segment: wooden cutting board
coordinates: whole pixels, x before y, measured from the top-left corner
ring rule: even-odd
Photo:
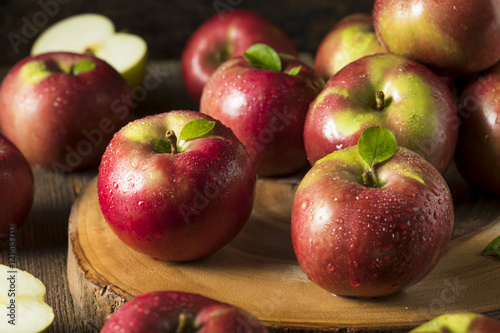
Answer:
[[[374,330],[385,329],[391,332],[408,329],[445,312],[472,311],[500,317],[500,262],[498,258],[477,255],[487,243],[500,234],[500,199],[485,195],[469,187],[452,167],[445,176],[454,196],[456,218],[453,238],[446,253],[435,269],[422,281],[397,295],[381,299],[365,300],[337,297],[323,290],[308,280],[295,259],[290,234],[290,211],[294,193],[300,177],[284,179],[258,179],[255,205],[250,220],[236,239],[216,253],[202,260],[188,263],[168,263],[155,261],[126,247],[110,230],[101,214],[97,198],[96,179],[91,183],[74,204],[69,221],[68,279],[74,301],[89,321],[99,329],[104,323],[107,316],[127,300],[139,294],[159,290],[178,290],[197,293],[242,307],[255,315],[268,326],[277,329],[286,328],[324,331],[344,328]]]

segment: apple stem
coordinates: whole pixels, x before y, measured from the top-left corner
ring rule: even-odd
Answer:
[[[173,130],[168,130],[166,133],[166,137],[169,142],[171,146],[171,153],[174,154],[178,153],[177,146],[177,138]]]
[[[383,92],[382,91],[378,91],[376,94],[375,99],[376,103],[375,104],[375,109],[378,111],[380,111],[384,109],[385,105],[385,96]]]
[[[178,325],[176,330],[175,333],[193,333],[195,332],[194,321],[193,315],[190,313],[184,312],[179,315],[178,321]]]
[[[372,168],[370,166],[370,169],[362,174],[363,182],[366,187],[376,187],[378,182],[377,181],[374,173]]]

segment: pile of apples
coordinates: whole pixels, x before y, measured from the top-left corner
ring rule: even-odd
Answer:
[[[375,0],[372,15],[358,14],[344,18],[325,36],[311,65],[299,59],[294,45],[281,29],[257,14],[241,10],[225,12],[206,21],[190,37],[181,56],[182,77],[190,96],[199,103],[200,111],[174,110],[136,120],[131,88],[141,83],[147,60],[146,44],[140,37],[116,32],[109,19],[92,13],[66,19],[45,31],[34,44],[33,55],[21,61],[10,70],[0,86],[0,128],[12,143],[0,137],[0,156],[5,149],[24,158],[25,167],[11,172],[25,173],[25,203],[34,196],[29,164],[67,173],[99,165],[98,200],[105,220],[118,237],[132,249],[162,261],[188,262],[208,256],[228,244],[241,231],[252,211],[257,177],[279,177],[306,173],[298,187],[292,209],[291,235],[297,260],[309,279],[330,293],[366,299],[394,294],[420,281],[435,267],[448,245],[453,228],[453,200],[443,175],[454,158],[466,181],[500,195],[500,132],[497,125],[500,91],[500,5],[498,1]],[[129,327],[132,319],[136,330],[156,329],[158,325],[208,332],[234,331],[244,325],[249,332],[267,332],[257,319],[237,308],[196,295],[164,292],[137,297],[111,317],[103,332],[112,332]],[[132,314],[153,304],[172,310],[163,322],[154,322]],[[68,29],[76,31],[80,24],[93,28],[98,40],[64,39]],[[135,49],[121,61],[126,46]],[[186,315],[186,304],[194,311]],[[27,216],[20,214],[16,221],[22,221]]]

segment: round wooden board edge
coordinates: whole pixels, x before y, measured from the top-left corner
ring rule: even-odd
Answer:
[[[74,203],[71,209],[69,218],[68,233],[67,275],[69,288],[75,306],[85,319],[89,325],[98,330],[103,326],[109,315],[122,305],[133,296],[125,291],[111,284],[98,273],[90,270],[86,271],[82,269],[82,262],[88,261],[84,253],[78,240],[78,233],[74,219],[79,213],[81,202],[86,193],[95,189],[97,177],[89,183],[89,184],[80,194]]]

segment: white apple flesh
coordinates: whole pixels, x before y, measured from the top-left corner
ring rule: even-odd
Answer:
[[[0,332],[18,333],[37,332],[42,332],[48,328],[53,321],[54,317],[53,309],[45,302],[46,288],[42,282],[29,273],[21,270],[4,265],[0,265],[0,301],[0,306],[7,315],[3,315],[0,321]]]
[[[105,16],[98,14],[79,14],[67,18],[57,22],[44,31],[35,41],[31,50],[31,55],[36,55],[49,52],[60,52],[89,53],[105,61],[115,68],[125,79],[130,87],[141,85],[144,74],[148,56],[147,53],[147,43],[139,36],[123,32],[117,32],[113,23],[110,19]]]

